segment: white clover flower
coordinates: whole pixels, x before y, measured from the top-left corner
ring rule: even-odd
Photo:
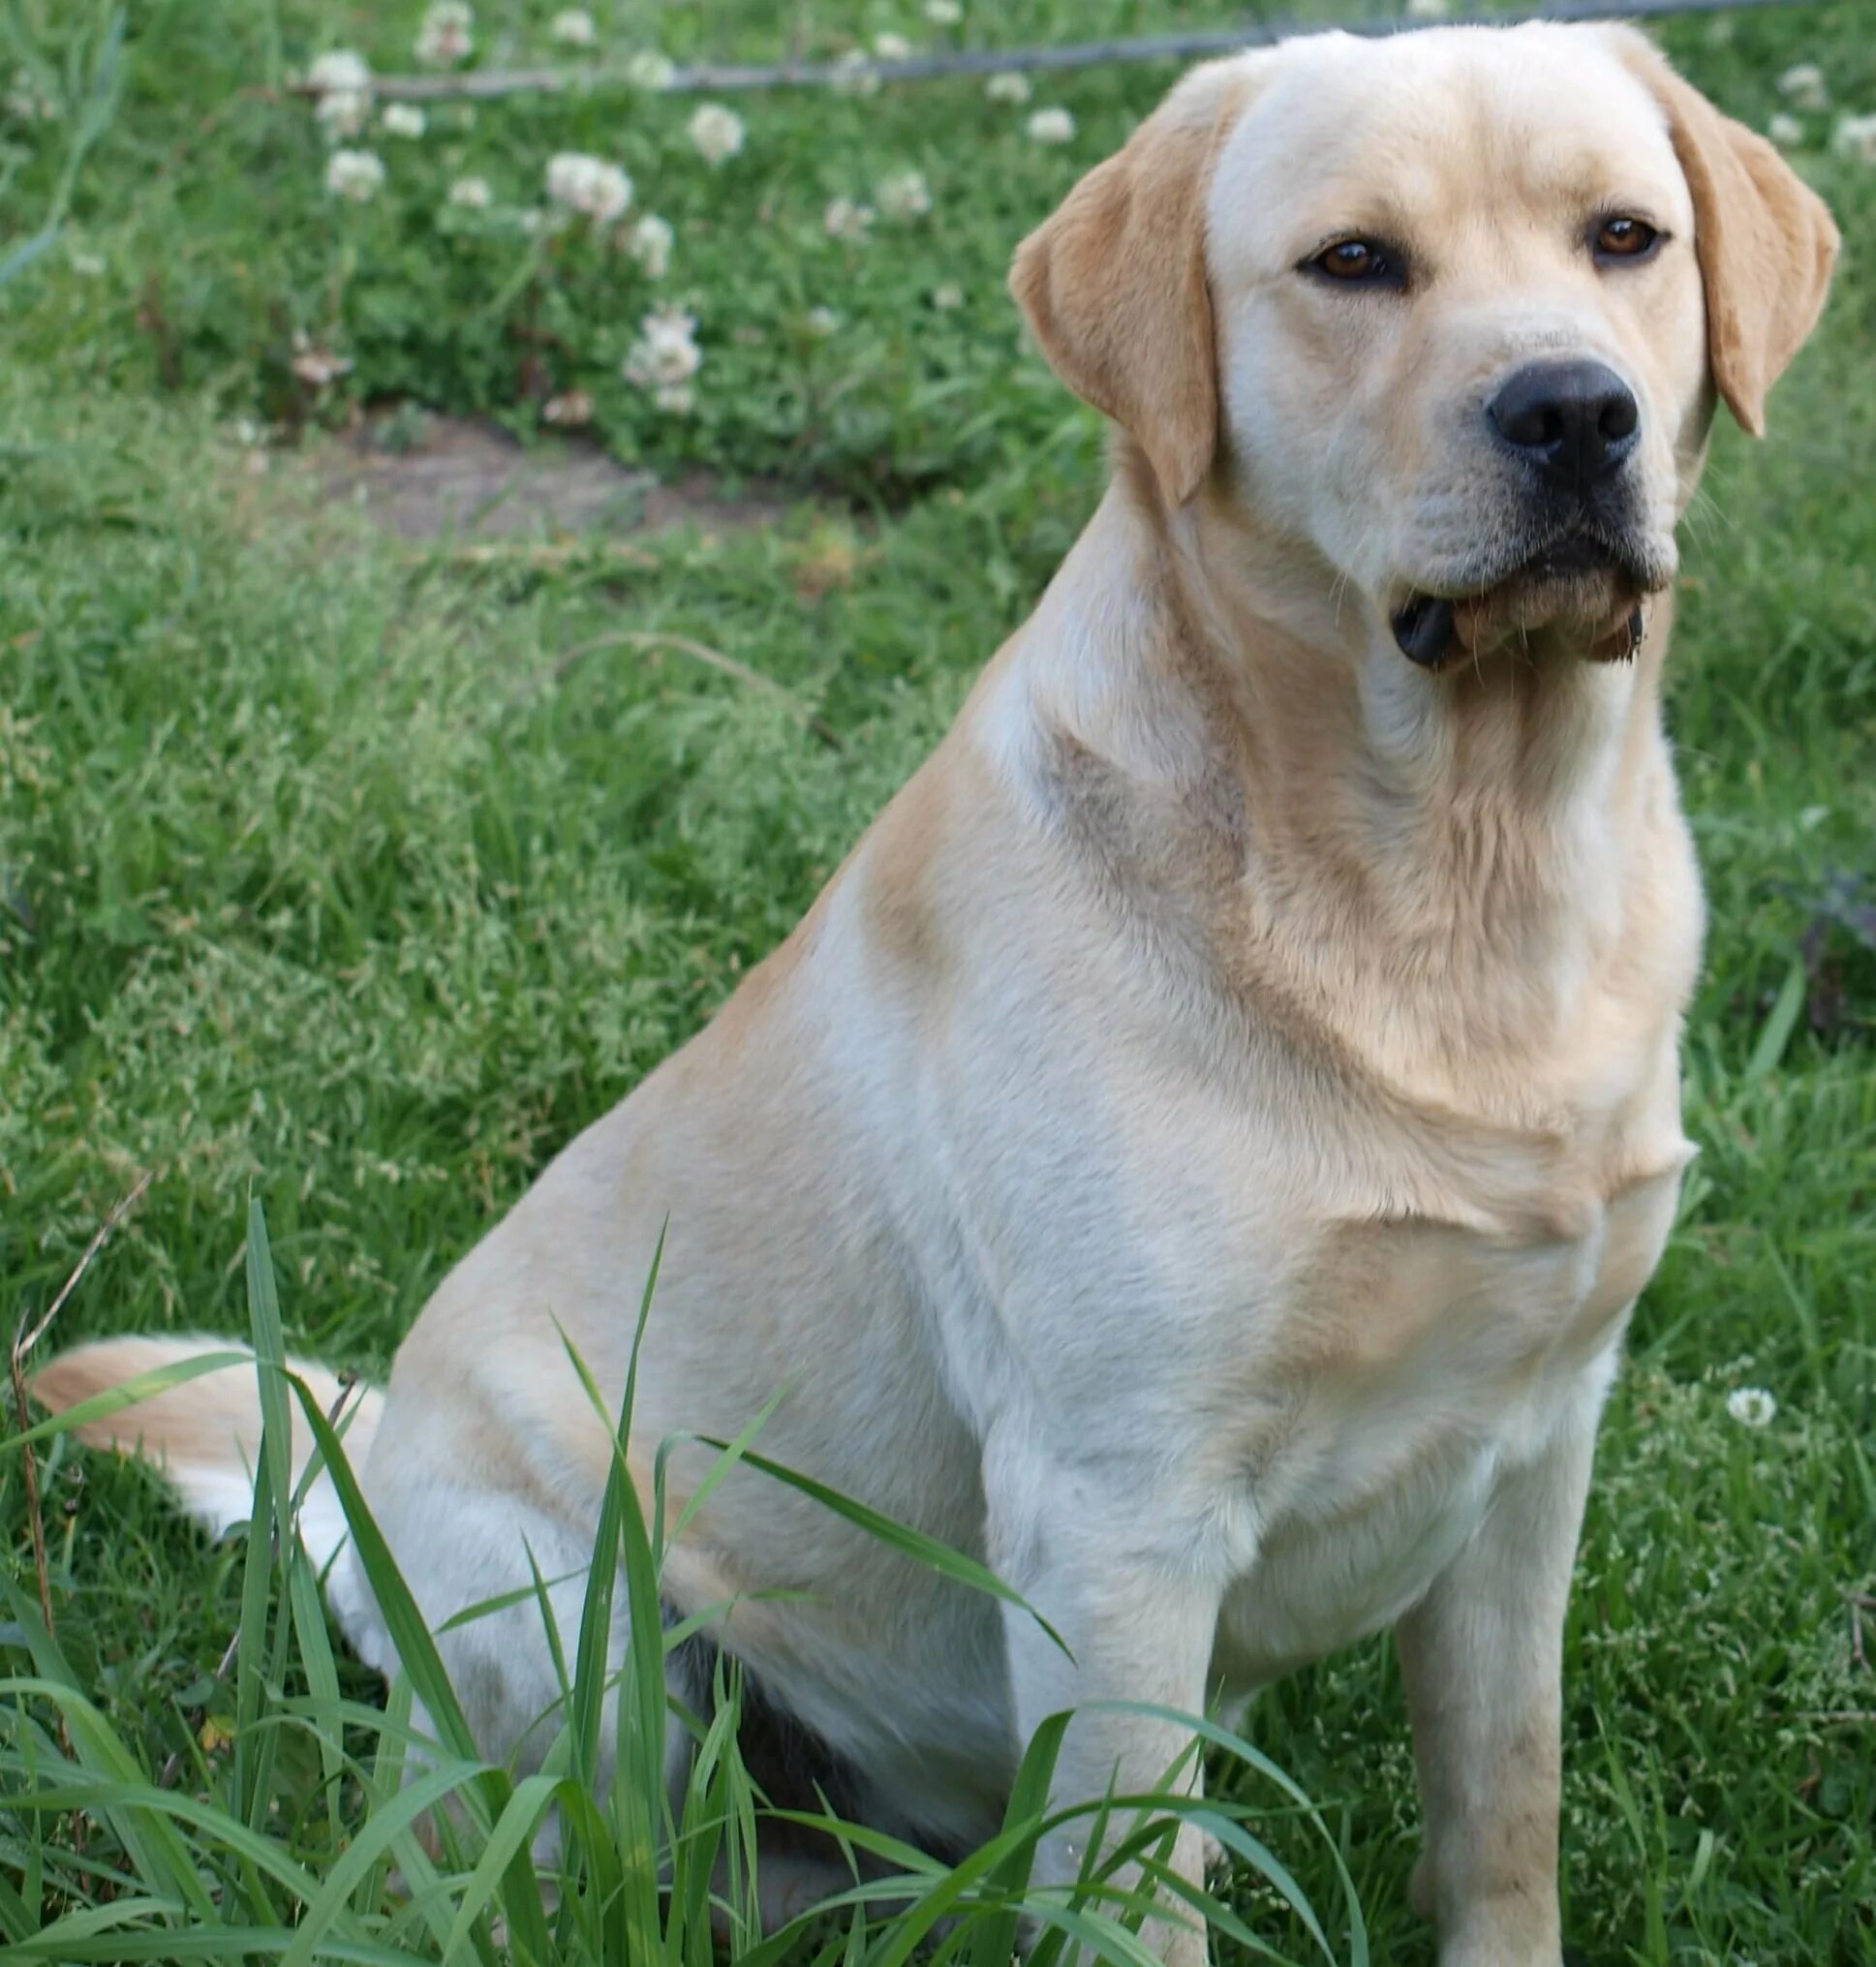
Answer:
[[[674,244],[674,230],[668,222],[655,214],[646,214],[637,221],[627,237],[627,251],[653,280],[661,279],[667,271]]]
[[[1730,1394],[1726,1402],[1729,1415],[1741,1425],[1755,1429],[1763,1429],[1771,1423],[1778,1411],[1778,1403],[1774,1396],[1765,1389],[1743,1386]]]
[[[675,64],[659,49],[642,49],[631,55],[625,65],[625,77],[630,86],[649,92],[660,92],[668,88],[676,73]]]
[[[455,179],[448,188],[447,200],[450,205],[473,210],[487,210],[493,201],[492,189],[487,179],[477,174]]]
[[[5,108],[10,115],[22,122],[49,122],[58,120],[60,112],[58,106],[46,91],[31,71],[22,66],[16,68],[5,97]]]
[[[1796,148],[1803,143],[1805,137],[1805,127],[1799,118],[1788,112],[1779,111],[1770,118],[1767,127],[1767,135],[1772,142],[1782,148]]]
[[[840,325],[840,317],[831,307],[820,305],[812,309],[805,318],[805,324],[810,334],[818,339],[824,339],[836,333]]]
[[[598,31],[593,15],[584,9],[572,8],[556,13],[550,24],[550,35],[555,42],[571,47],[590,48],[597,45]]]
[[[687,125],[687,133],[693,146],[714,167],[742,152],[746,137],[746,127],[742,118],[726,107],[717,103],[704,103],[693,112]]]
[[[925,0],[924,16],[935,25],[945,26],[956,26],[963,20],[965,9],[960,0]]]
[[[1446,17],[1449,12],[1448,0],[1406,0],[1406,14],[1408,18],[1429,19],[1441,19]]]
[[[1047,145],[1061,145],[1071,141],[1077,129],[1072,112],[1063,108],[1052,107],[1036,110],[1027,121],[1028,135],[1032,141]]]
[[[620,167],[584,153],[559,153],[549,160],[545,174],[546,194],[554,203],[591,219],[596,225],[604,226],[619,218],[632,201],[633,188],[630,178]]]
[[[908,38],[895,32],[886,32],[876,36],[873,49],[879,60],[891,62],[898,62],[909,59],[914,51]]]
[[[385,169],[380,158],[372,151],[343,148],[334,149],[328,162],[325,176],[325,187],[329,194],[356,202],[366,202],[375,197],[385,181]]]
[[[925,176],[917,170],[907,170],[882,179],[876,188],[876,199],[878,209],[887,219],[902,222],[927,215],[932,209],[932,198]]]
[[[338,90],[325,93],[317,101],[316,115],[329,141],[355,137],[362,133],[369,119],[373,99],[370,93]]]
[[[421,109],[411,104],[395,103],[385,107],[381,119],[382,127],[387,135],[408,138],[419,138],[425,134],[426,117]]]
[[[986,98],[995,103],[1019,106],[1029,102],[1032,93],[1031,85],[1027,77],[1019,71],[1003,71],[991,75],[985,85]]]
[[[83,278],[100,278],[108,271],[108,263],[103,256],[82,249],[75,245],[70,251],[69,261],[72,270]]]
[[[415,46],[415,54],[420,64],[435,67],[453,67],[468,59],[474,50],[473,9],[463,0],[433,0],[421,22]]]
[[[1832,133],[1831,147],[1837,153],[1868,165],[1876,165],[1876,113],[1858,116],[1845,116],[1839,119]]]
[[[360,55],[350,49],[331,49],[317,57],[308,71],[307,83],[316,95],[315,115],[330,140],[358,136],[368,121],[374,99],[371,69]]]
[[[850,49],[841,55],[835,63],[832,85],[837,93],[848,96],[865,98],[878,94],[882,78],[864,50]]]
[[[660,409],[678,414],[688,413],[695,404],[692,382],[704,358],[694,340],[695,318],[675,307],[665,307],[642,318],[640,338],[634,342],[623,365],[624,378],[637,386],[652,390]]]
[[[354,50],[339,48],[327,50],[316,57],[306,75],[307,85],[317,96],[337,92],[368,92],[372,86],[372,74],[366,60]]]
[[[951,311],[961,308],[965,303],[965,294],[961,286],[955,283],[942,283],[932,292],[931,300],[935,309],[941,311]]]
[[[1828,101],[1828,89],[1824,73],[1817,63],[1795,64],[1779,76],[1776,83],[1777,91],[1797,108],[1816,111],[1825,108]]]
[[[872,207],[842,196],[831,201],[825,209],[823,224],[828,236],[847,245],[862,245],[867,242],[876,215]]]

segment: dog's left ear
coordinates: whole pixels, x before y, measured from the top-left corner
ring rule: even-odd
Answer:
[[[1168,504],[1183,505],[1198,488],[1213,463],[1217,434],[1216,351],[1205,254],[1205,209],[1213,158],[1247,94],[1246,62],[1241,58],[1193,71],[1119,153],[1084,176],[1055,214],[1022,243],[1015,256],[1009,285],[1049,362],[1071,389],[1125,428],[1145,450]]]
[[[1705,290],[1710,368],[1718,390],[1740,425],[1753,436],[1764,435],[1766,398],[1813,328],[1823,309],[1841,237],[1829,210],[1768,141],[1721,112],[1675,72],[1651,43],[1634,29],[1615,29],[1621,57],[1663,104],[1676,151],[1693,197],[1696,219],[1695,243]]]

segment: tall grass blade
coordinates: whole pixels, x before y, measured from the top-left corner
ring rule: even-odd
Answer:
[[[664,1545],[678,1542],[685,1529],[741,1460],[784,1397],[780,1391],[769,1398],[733,1441],[723,1445],[688,1432],[676,1432],[661,1440],[655,1460],[654,1486],[655,1503],[654,1548],[661,1565]],[[663,1528],[664,1471],[670,1455],[687,1441],[721,1448],[720,1454],[685,1503],[666,1538]]]
[[[807,1475],[743,1447],[739,1452],[749,1465],[806,1495],[883,1544],[946,1578],[1015,1607],[1034,1621],[1067,1658],[1074,1656],[1052,1624],[986,1565],[917,1529],[907,1526]],[[702,1443],[726,1453],[737,1445],[712,1436],[698,1436]]]
[[[213,1371],[252,1365],[251,1355],[243,1350],[228,1349],[205,1352],[190,1359],[145,1371],[15,1434],[0,1443],[0,1454],[68,1433],[92,1422],[107,1419],[142,1400]]]
[[[291,1373],[287,1379],[297,1397],[343,1510],[357,1557],[367,1579],[402,1670],[444,1746],[461,1762],[479,1761],[473,1736],[425,1621],[365,1501],[337,1432],[305,1384]],[[544,1911],[531,1860],[519,1855],[509,1865],[505,1904],[518,1959],[546,1960],[548,1942]],[[510,1797],[509,1781],[502,1771],[484,1767],[476,1786],[490,1818],[498,1817]]]
[[[275,1521],[271,1458],[261,1455],[255,1475],[254,1494],[244,1552],[235,1674],[236,1706],[234,1744],[233,1804],[237,1813],[250,1825],[264,1818],[265,1800],[257,1765],[264,1749],[258,1724],[266,1688],[269,1657],[268,1614],[272,1600],[272,1529]],[[271,1761],[270,1740],[263,1752]]]
[[[191,1931],[170,1931],[80,1938],[70,1936],[62,1922],[10,1955],[10,1959],[28,1960],[46,1959],[65,1967],[65,1963],[98,1962],[109,1967],[149,1960],[159,1967],[182,1967],[197,1960],[217,1967],[283,1954],[292,1942],[292,1927],[216,1925]],[[411,1955],[395,1948],[355,1939],[331,1940],[320,1951],[322,1963],[354,1963],[354,1967],[411,1967]]]
[[[1005,1905],[994,1909],[977,1922],[972,1935],[970,1956],[976,1967],[1007,1967],[1016,1952],[1019,1929],[1019,1904],[1029,1886],[1036,1852],[1035,1830],[1048,1810],[1050,1790],[1070,1716],[1063,1712],[1046,1717],[1037,1728],[1021,1761],[1004,1812],[1003,1832],[1018,1837],[1006,1858],[995,1867],[989,1883],[1005,1896]]]
[[[215,1908],[187,1846],[167,1818],[131,1805],[143,1777],[136,1761],[104,1715],[80,1691],[54,1640],[40,1622],[37,1609],[11,1578],[2,1579],[16,1620],[25,1632],[39,1677],[15,1676],[0,1682],[0,1693],[18,1701],[38,1697],[53,1702],[67,1724],[81,1771],[93,1779],[79,1786],[85,1801],[69,1805],[101,1812],[138,1875],[154,1892],[182,1901],[200,1919],[213,1918]],[[26,1797],[12,1799],[12,1807],[43,1806],[49,1785]]]
[[[444,1960],[459,1957],[477,1921],[491,1905],[510,1864],[530,1844],[544,1813],[552,1806],[561,1780],[550,1776],[537,1775],[521,1780],[494,1827],[473,1872],[465,1885],[457,1917],[444,1947]]]
[[[1357,1891],[1338,1844],[1311,1799],[1289,1774],[1241,1736],[1208,1717],[1192,1716],[1155,1704],[1108,1702],[1089,1705],[1115,1711],[1137,1714],[1170,1722],[1219,1748],[1274,1784],[1317,1829],[1327,1848],[1341,1889],[1349,1921],[1349,1967],[1369,1967],[1369,1940]]]
[[[321,1761],[328,1833],[335,1848],[342,1840],[340,1785],[344,1762],[342,1727],[337,1718],[341,1694],[336,1664],[331,1651],[317,1580],[307,1554],[296,1539],[288,1554],[288,1581],[294,1631],[312,1700],[309,1706]]]
[[[1794,957],[1779,992],[1764,1023],[1742,1074],[1748,1084],[1768,1077],[1779,1066],[1803,1011],[1810,978],[1803,957]]]
[[[589,1575],[574,1669],[572,1728],[575,1773],[592,1788],[600,1777],[598,1747],[616,1629],[614,1592],[622,1568],[627,1589],[625,1663],[617,1695],[612,1799],[621,1885],[617,1900],[623,1930],[618,1939],[629,1958],[649,1960],[661,1945],[658,1846],[666,1810],[664,1787],[665,1701],[661,1614],[657,1571],[645,1520],[628,1459],[639,1353],[654,1300],[664,1249],[665,1230],[661,1226],[643,1291],[617,1420],[608,1414],[602,1394],[578,1351],[563,1333],[563,1344],[590,1400],[612,1433],[612,1453]]]
[[[395,1796],[382,1802],[331,1867],[296,1924],[292,1942],[282,1955],[283,1967],[311,1967],[328,1929],[345,1914],[351,1893],[399,1836],[482,1773],[480,1765],[444,1764],[411,1779]]]
[[[285,1342],[264,1213],[258,1198],[250,1198],[246,1248],[247,1294],[262,1426],[261,1458],[267,1471],[274,1513],[272,1527],[278,1551],[284,1552],[291,1537],[291,1501],[292,1493],[291,1404],[284,1378],[286,1359]]]

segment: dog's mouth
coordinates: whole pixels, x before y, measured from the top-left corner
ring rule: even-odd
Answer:
[[[1585,533],[1571,533],[1555,539],[1506,569],[1439,589],[1414,590],[1391,614],[1390,623],[1397,645],[1415,663],[1434,670],[1456,655],[1481,656],[1509,641],[1528,642],[1538,630],[1556,630],[1556,639],[1595,661],[1630,660],[1643,641],[1645,626],[1643,599],[1666,585],[1672,569],[1659,569],[1627,545]]]

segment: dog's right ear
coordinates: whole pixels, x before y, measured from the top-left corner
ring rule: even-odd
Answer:
[[[1827,206],[1768,141],[1720,111],[1676,73],[1650,42],[1635,28],[1607,29],[1626,65],[1650,88],[1666,114],[1672,140],[1695,203],[1697,253],[1707,302],[1710,370],[1718,392],[1749,435],[1763,436],[1767,394],[1815,327],[1825,302],[1841,239]]]
[[[1169,505],[1183,505],[1198,488],[1214,462],[1217,428],[1216,353],[1205,252],[1205,209],[1213,161],[1249,93],[1248,64],[1243,58],[1210,64],[1187,76],[1123,148],[1082,179],[1052,217],[1021,243],[1009,283],[1049,363],[1072,390],[1124,427],[1144,448]]]

